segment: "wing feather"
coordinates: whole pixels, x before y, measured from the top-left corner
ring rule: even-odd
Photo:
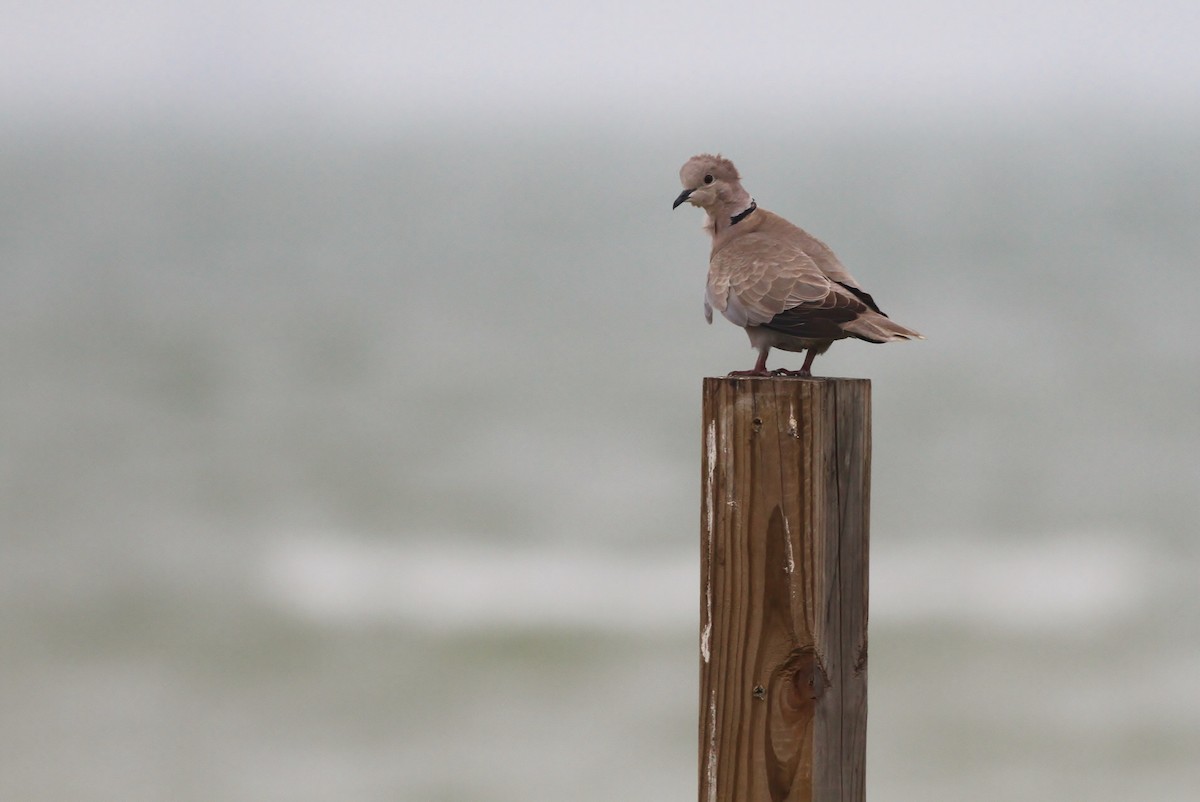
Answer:
[[[850,336],[873,342],[923,338],[920,334],[893,322],[881,311],[870,294],[861,288],[824,243],[763,209],[759,227],[725,242],[711,257],[705,297],[707,317],[715,309],[737,326],[760,326],[806,340],[832,340]]]
[[[765,234],[753,233],[737,239],[713,255],[710,267],[706,297],[709,304],[737,325],[765,325],[785,311],[800,307],[825,308],[827,298],[831,295],[854,297],[826,277],[811,258],[800,248]]]

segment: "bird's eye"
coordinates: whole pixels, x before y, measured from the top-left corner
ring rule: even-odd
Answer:
[[[710,174],[706,174],[703,179],[705,184],[710,184],[714,181],[714,177]]]

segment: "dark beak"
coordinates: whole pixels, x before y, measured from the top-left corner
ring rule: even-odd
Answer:
[[[674,209],[689,199],[694,190],[686,189],[673,201],[672,209]]]

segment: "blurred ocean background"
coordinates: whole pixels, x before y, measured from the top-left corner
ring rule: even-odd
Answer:
[[[889,314],[929,339],[904,345],[837,344],[815,363],[818,375],[867,376],[875,382],[868,792],[871,800],[1196,800],[1200,783],[1200,356],[1194,327],[1200,295],[1200,10],[1186,3],[849,4],[835,9],[692,3],[540,7],[535,4],[57,3],[6,6],[0,41],[0,698],[0,798],[7,800],[370,800],[506,802],[694,799],[696,786],[700,379],[753,364],[745,334],[721,320],[705,326],[701,306],[708,247],[696,209],[670,210],[685,158],[718,149],[735,161],[756,200],[825,239]]]

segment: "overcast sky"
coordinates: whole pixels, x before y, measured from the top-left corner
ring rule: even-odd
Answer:
[[[274,115],[415,123],[454,118],[504,122],[533,115],[601,119],[666,115],[702,119],[716,108],[788,109],[793,118],[818,107],[885,113],[900,109],[965,109],[1062,103],[1175,112],[1200,103],[1200,4],[1197,0],[957,2],[953,0],[874,0],[836,3],[682,0],[640,3],[452,0],[319,2],[315,0],[124,0],[8,2],[0,19],[0,99],[7,113],[26,120],[157,116],[226,119]]]

